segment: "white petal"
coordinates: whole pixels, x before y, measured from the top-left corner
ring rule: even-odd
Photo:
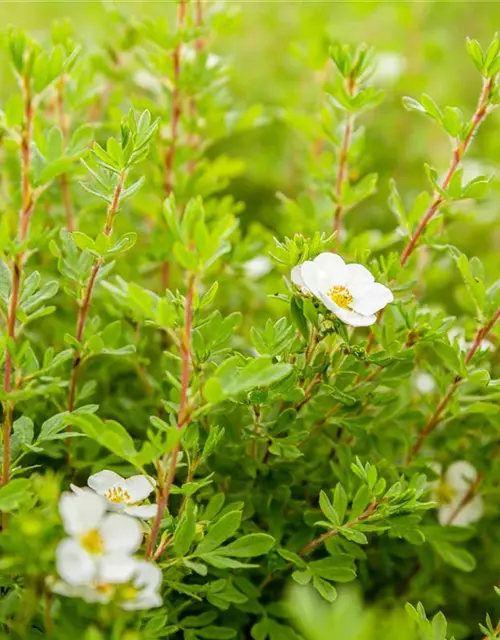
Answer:
[[[136,598],[132,600],[127,600],[121,603],[121,608],[125,610],[141,610],[146,609],[157,608],[161,606],[163,602],[161,596],[156,592],[145,591],[138,594]]]
[[[112,554],[101,557],[98,567],[99,581],[105,584],[116,584],[128,582],[132,579],[136,566],[136,561],[132,557],[122,554]]]
[[[447,525],[450,519],[455,512],[460,501],[460,498],[455,497],[450,503],[441,505],[438,508],[438,520],[441,525]]]
[[[292,283],[302,290],[303,293],[308,293],[308,287],[306,286],[301,274],[302,264],[300,264],[293,267],[291,271],[290,276]]]
[[[91,586],[86,587],[82,587],[79,595],[82,599],[89,603],[100,603],[105,604],[109,602],[111,598],[114,594],[114,592],[107,593],[97,590]]]
[[[124,487],[129,494],[132,503],[141,501],[148,497],[155,487],[155,482],[152,477],[141,475],[136,475],[129,478],[124,481]]]
[[[273,265],[270,259],[264,256],[256,256],[256,257],[244,263],[243,267],[245,274],[248,278],[256,280],[268,274],[272,269]]]
[[[128,554],[133,553],[138,549],[142,541],[143,535],[140,523],[135,519],[126,515],[112,513],[106,516],[99,529],[103,539],[105,552],[109,554],[118,553]]]
[[[354,327],[369,326],[376,322],[376,315],[371,315],[365,316],[350,310],[341,308],[332,301],[327,295],[321,294],[320,298],[324,305],[330,310],[344,323]]]
[[[156,564],[146,561],[136,561],[136,568],[134,584],[137,588],[144,588],[155,591],[160,588],[162,580],[162,572]]]
[[[107,500],[108,505],[108,510],[114,512],[124,512],[127,506],[126,502],[122,501],[123,502],[113,502],[109,500]]]
[[[369,284],[374,282],[374,277],[367,268],[360,264],[355,263],[346,265],[347,275],[347,285],[350,290],[352,286],[361,285]]]
[[[368,285],[358,293],[354,290],[350,290],[354,297],[351,307],[353,310],[364,315],[371,315],[377,312],[393,301],[394,297],[390,289],[379,283],[373,283]]]
[[[453,520],[452,524],[458,526],[467,526],[476,522],[483,516],[484,508],[483,500],[481,496],[476,496],[464,506]]]
[[[77,586],[71,585],[61,580],[59,580],[52,585],[51,590],[56,594],[65,596],[70,597],[80,597],[82,586]]]
[[[81,598],[87,602],[92,603],[98,602],[103,604],[108,603],[113,593],[106,594],[105,592],[97,591],[93,586],[72,586],[62,581],[58,581],[53,585],[52,590],[55,593],[68,597],[76,597]]]
[[[59,503],[59,510],[66,532],[71,535],[79,535],[89,530],[97,527],[103,516],[106,510],[106,502],[99,496],[88,490],[83,489],[76,494],[67,492],[62,494]]]
[[[140,505],[127,507],[124,509],[124,513],[137,518],[146,519],[155,518],[157,511],[157,504],[152,504],[150,505]]]
[[[300,265],[300,276],[302,283],[301,287],[304,292],[309,292],[318,297],[321,289],[319,278],[319,270],[312,261],[306,261]]]
[[[81,585],[88,584],[95,577],[96,571],[96,565],[91,555],[86,551],[74,540],[68,538],[60,542],[56,551],[56,565],[57,571],[61,578],[67,583],[71,585]]]
[[[456,461],[449,466],[446,472],[446,482],[458,493],[465,494],[469,489],[471,484],[477,477],[477,471],[468,461]]]
[[[84,488],[79,487],[73,484],[70,484],[70,488],[73,493],[77,494],[81,494],[86,492],[86,489]]]
[[[484,504],[481,496],[476,496],[464,506],[460,507],[461,502],[464,496],[458,494],[449,504],[441,506],[438,510],[438,519],[441,525],[467,526],[477,521],[482,517],[484,510]]]
[[[104,470],[92,475],[88,479],[88,486],[100,495],[104,495],[109,488],[115,484],[122,485],[124,480],[119,474],[109,470]]]
[[[340,286],[345,285],[347,278],[347,269],[344,261],[339,255],[329,252],[325,252],[318,255],[313,261],[314,266],[317,272],[316,278],[318,285],[324,293],[334,286]],[[302,274],[304,278],[304,272]]]
[[[414,383],[417,390],[422,394],[428,394],[433,392],[437,387],[436,382],[433,376],[427,372],[421,371],[415,375],[415,379]]]

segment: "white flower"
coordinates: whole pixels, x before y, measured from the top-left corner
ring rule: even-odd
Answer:
[[[155,517],[157,510],[157,504],[138,504],[148,497],[154,488],[154,480],[148,476],[136,475],[126,479],[114,472],[109,470],[104,470],[92,475],[88,479],[88,486],[99,495],[106,499],[108,510],[123,512],[128,515],[143,519],[147,519]],[[81,491],[78,487],[72,486],[73,491],[77,493]]]
[[[375,83],[388,84],[396,82],[406,68],[406,59],[400,54],[392,52],[381,52],[376,56],[375,63],[375,69],[372,78]]]
[[[157,77],[156,77],[148,71],[144,69],[140,69],[135,72],[133,76],[134,82],[140,87],[144,89],[158,94],[161,93],[161,84]]]
[[[448,337],[451,342],[456,342],[459,347],[461,351],[466,352],[473,346],[473,342],[466,341],[462,330],[457,328],[451,328],[447,333]],[[488,339],[484,339],[480,341],[479,350],[482,351],[487,351],[495,349],[495,345]]]
[[[435,500],[441,504],[438,510],[438,521],[443,525],[467,526],[482,518],[484,508],[482,496],[475,495],[469,500],[464,502],[473,482],[477,479],[477,471],[471,464],[465,461],[456,461],[449,466],[443,478],[435,484],[433,492]]]
[[[273,266],[272,262],[267,257],[263,256],[257,256],[243,264],[243,269],[247,277],[251,279],[256,280],[268,274],[271,270]]]
[[[313,260],[309,260],[293,268],[291,272],[291,278],[293,283],[300,288],[303,293],[313,295],[317,298],[344,323],[355,327],[372,325],[376,320],[376,313],[393,300],[393,294],[388,288],[381,284],[375,282],[373,275],[363,266],[359,264],[352,264],[346,265],[340,256],[332,253],[325,252],[320,254]]]
[[[159,591],[162,579],[162,572],[155,564],[141,560],[132,560],[133,568],[131,573],[126,581],[107,581],[101,576],[97,575],[91,583],[84,585],[73,585],[59,580],[51,587],[54,592],[67,597],[79,597],[90,603],[107,603],[112,600],[118,602],[123,609],[131,610],[148,609],[161,606],[162,600]]]
[[[162,605],[162,599],[159,592],[162,580],[162,572],[155,564],[145,561],[136,561],[136,568],[132,584],[126,594],[121,605],[123,609],[131,610],[148,609],[158,607]]]
[[[143,536],[140,523],[129,516],[115,513],[106,514],[107,503],[104,499],[88,490],[80,490],[77,494],[65,493],[60,497],[59,508],[65,530],[69,537],[59,543],[56,553],[56,562],[57,570],[61,578],[70,585],[87,585],[98,578],[105,582],[125,582],[131,579],[134,571],[134,559],[129,556],[140,547]]]
[[[433,392],[436,388],[436,382],[433,376],[427,372],[423,371],[419,371],[415,376],[415,386],[418,391],[423,394],[428,394]]]

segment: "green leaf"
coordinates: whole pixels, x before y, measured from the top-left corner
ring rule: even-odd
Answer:
[[[0,258],[0,300],[7,304],[10,295],[11,285],[11,275],[10,270],[5,262]]]
[[[476,560],[469,552],[462,548],[444,541],[432,541],[433,546],[437,552],[446,563],[464,572],[470,572],[474,570],[476,566]]]
[[[319,504],[321,509],[323,513],[333,525],[338,526],[342,523],[339,515],[324,491],[321,491],[319,497]]]
[[[233,569],[250,568],[258,566],[258,565],[249,564],[240,562],[229,557],[225,557],[214,553],[211,553],[200,556],[206,563],[217,568],[222,569]]]
[[[294,571],[292,574],[292,579],[296,582],[301,585],[305,585],[309,583],[313,577],[312,573],[307,569],[306,570],[298,571]]]
[[[236,637],[237,631],[228,627],[216,626],[208,626],[198,630],[196,633],[199,638],[221,640],[226,640]]]
[[[334,506],[335,510],[338,515],[339,519],[339,523],[343,523],[348,503],[347,495],[344,488],[341,483],[338,483],[335,488],[334,495]]]
[[[446,130],[450,136],[454,137],[458,137],[462,131],[463,125],[463,115],[459,108],[446,106],[443,111],[443,124]]]
[[[68,423],[79,428],[89,437],[108,449],[113,453],[126,460],[133,460],[137,454],[132,437],[121,424],[113,420],[104,421],[97,416],[92,414],[79,415],[69,414],[67,418]]]
[[[29,479],[23,478],[14,478],[0,488],[0,511],[5,512],[10,512],[18,508],[23,503],[31,498],[30,482]]]
[[[479,71],[483,72],[484,62],[483,51],[478,41],[473,39],[467,38],[466,41],[466,47],[469,54],[474,64]]]
[[[221,544],[234,535],[240,526],[242,514],[241,511],[234,511],[227,513],[209,528],[208,532],[196,549],[196,554],[202,554],[210,552],[218,548]]]
[[[294,565],[302,569],[304,569],[308,566],[304,559],[300,557],[297,553],[281,548],[283,549],[277,549],[278,554],[282,556],[285,559],[290,562]]]
[[[446,618],[442,612],[438,612],[433,618],[431,623],[432,631],[432,640],[446,640],[447,624]]]
[[[184,244],[180,242],[176,242],[173,247],[173,251],[174,257],[181,267],[188,270],[193,272],[197,271],[199,264],[198,258],[194,252],[189,250]]]
[[[354,568],[352,557],[346,554],[336,556],[332,556],[318,560],[313,561],[308,564],[308,568],[313,574],[329,580],[341,582],[350,582],[356,578],[356,572]]]
[[[296,296],[293,296],[290,301],[290,309],[291,317],[294,323],[306,341],[309,340],[309,325],[307,320],[304,314],[303,309],[301,302],[301,299]]]
[[[314,576],[313,581],[313,585],[316,590],[322,598],[331,603],[335,602],[337,598],[337,592],[334,586],[325,580],[318,576]]]
[[[187,616],[180,621],[181,626],[184,628],[193,628],[204,627],[214,622],[217,617],[217,612],[213,611],[206,611],[198,615]]]
[[[84,233],[82,232],[71,232],[70,236],[74,243],[79,249],[84,250],[95,250],[95,244],[94,240]]]
[[[221,547],[217,550],[219,555],[235,557],[252,557],[267,554],[274,545],[275,541],[273,537],[267,534],[260,533],[246,535],[223,547]]]
[[[174,545],[173,543],[174,552],[177,557],[181,557],[187,554],[194,540],[196,533],[196,519],[194,513],[194,506],[192,500],[188,499],[187,503],[182,516],[176,528],[174,535]]]
[[[448,344],[442,341],[434,341],[433,346],[434,350],[445,366],[458,375],[462,375],[465,373],[463,362],[454,348]]]
[[[358,530],[351,528],[340,528],[339,533],[347,539],[358,544],[368,544],[368,540],[365,534]]]

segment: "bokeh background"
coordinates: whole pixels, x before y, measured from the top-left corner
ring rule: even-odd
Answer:
[[[500,23],[500,2],[371,2],[241,0],[227,3],[239,14],[229,31],[220,35],[214,45],[217,51],[230,59],[232,70],[232,90],[235,100],[245,105],[263,105],[267,124],[225,141],[226,148],[246,161],[247,169],[243,177],[235,182],[233,189],[246,203],[245,222],[257,218],[274,230],[282,231],[287,227],[275,192],[282,192],[291,197],[298,193],[303,182],[302,137],[285,124],[280,112],[285,105],[309,112],[318,108],[318,76],[329,40],[356,43],[363,41],[374,46],[379,54],[377,82],[387,90],[384,102],[364,120],[367,137],[363,171],[377,171],[380,177],[378,194],[348,219],[352,229],[389,228],[395,223],[386,206],[389,178],[394,176],[403,193],[420,190],[427,186],[422,162],[428,161],[439,170],[446,168],[449,158],[449,143],[432,122],[406,112],[401,105],[401,96],[428,93],[439,103],[458,106],[467,114],[473,110],[480,90],[480,78],[465,51],[465,38],[469,36],[487,44]],[[0,4],[0,24],[26,28],[35,38],[46,39],[52,21],[68,18],[74,23],[76,38],[94,47],[113,44],[113,31],[103,2],[86,0],[56,1],[3,0]],[[499,117],[496,113],[485,125],[469,156],[479,158],[486,169],[497,164],[499,151],[498,138],[495,134]],[[175,16],[176,2],[132,1],[115,3],[123,12],[138,17]],[[469,254],[479,242],[482,252],[496,240],[483,232],[482,219],[476,219],[461,242]],[[14,80],[8,66],[0,62],[0,94],[4,99],[14,87]],[[470,170],[476,173],[482,169],[471,162]]]

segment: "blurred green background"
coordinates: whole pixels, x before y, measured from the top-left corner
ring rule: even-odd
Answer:
[[[377,82],[386,89],[386,100],[363,121],[368,136],[362,172],[375,171],[380,174],[378,194],[349,216],[348,225],[354,228],[390,228],[395,222],[386,207],[389,177],[394,177],[403,193],[410,195],[427,186],[422,162],[428,161],[439,170],[444,170],[449,162],[449,143],[432,122],[403,110],[401,96],[428,93],[439,103],[459,106],[467,115],[472,111],[480,91],[480,79],[465,50],[465,37],[470,36],[484,43],[489,41],[500,22],[500,2],[317,2],[305,0],[301,2],[245,1],[228,3],[239,15],[234,27],[215,41],[215,49],[232,62],[232,88],[236,103],[264,105],[268,111],[268,125],[226,141],[227,148],[247,161],[247,172],[233,187],[246,204],[245,221],[257,218],[273,229],[288,231],[276,194],[278,190],[293,198],[303,183],[303,139],[284,123],[278,112],[286,105],[310,112],[318,107],[318,82],[313,65],[296,55],[299,48],[309,60],[331,40],[356,43],[364,41],[374,46],[380,55]],[[50,24],[54,19],[70,18],[75,26],[75,37],[94,47],[112,42],[108,16],[102,2],[72,0],[57,2],[16,0],[0,2],[0,24],[25,28],[42,41],[47,37]],[[468,158],[480,157],[486,170],[498,160],[498,139],[492,133],[498,125],[498,115],[494,114],[486,123]],[[456,242],[471,255],[479,244],[482,251],[500,242],[500,233],[494,238],[484,217],[467,226],[467,236]],[[175,16],[176,2],[131,1],[115,3],[126,13],[137,16]],[[5,99],[13,87],[13,79],[7,64],[0,64],[0,97]],[[471,171],[477,173],[484,168],[469,161]]]
[[[267,124],[225,141],[226,150],[246,160],[246,174],[234,183],[233,190],[246,204],[243,223],[256,219],[280,233],[290,232],[275,192],[282,192],[291,197],[296,196],[303,184],[306,169],[304,139],[285,123],[280,113],[285,105],[313,114],[319,106],[319,69],[315,69],[315,59],[324,59],[328,41],[337,40],[354,43],[364,41],[375,47],[379,55],[376,82],[386,90],[386,97],[381,106],[363,118],[367,140],[361,173],[376,171],[380,176],[378,194],[349,215],[347,225],[354,230],[370,228],[391,229],[395,222],[387,207],[388,181],[394,176],[402,193],[409,199],[427,186],[423,165],[426,160],[439,171],[446,169],[450,153],[449,142],[432,122],[404,111],[401,96],[428,93],[440,104],[459,106],[467,115],[473,110],[480,90],[480,79],[465,50],[465,37],[470,36],[486,43],[491,39],[496,25],[500,24],[500,2],[424,2],[244,1],[227,3],[239,16],[231,30],[222,34],[214,44],[215,50],[229,59],[232,66],[232,88],[235,102],[243,105],[260,104],[266,109]],[[54,19],[70,18],[75,25],[75,37],[92,48],[112,43],[113,35],[104,3],[98,1],[32,2],[19,0],[0,2],[0,24],[25,28],[41,42],[48,37],[50,25]],[[467,236],[459,224],[454,242],[470,255],[480,246],[483,259],[488,248],[494,254],[500,243],[500,231],[491,235],[488,207],[482,207],[480,217],[467,220]],[[498,125],[498,115],[494,114],[485,124],[468,157],[466,168],[473,174],[488,172],[498,159],[498,139],[492,133]],[[175,18],[176,3],[159,1],[116,2],[122,11],[138,18],[160,16]],[[13,78],[7,64],[0,64],[0,98],[5,99],[13,87]],[[473,162],[474,157],[481,157],[481,163]]]

